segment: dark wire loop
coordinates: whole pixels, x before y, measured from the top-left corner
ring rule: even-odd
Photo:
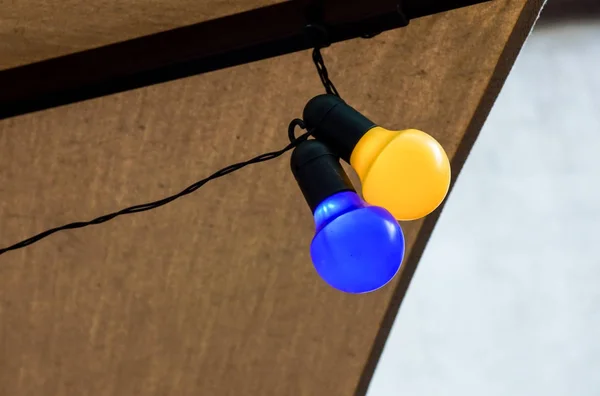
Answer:
[[[313,61],[315,65],[320,78],[323,85],[327,94],[334,95],[340,97],[339,93],[331,80],[330,80],[328,71],[321,53],[321,47],[315,47],[312,54]]]
[[[230,165],[195,183],[178,193],[168,197],[152,202],[133,206],[120,210],[116,212],[104,215],[89,221],[71,223],[47,230],[8,247],[0,249],[0,255],[12,250],[23,248],[51,235],[59,231],[86,227],[92,225],[103,223],[122,215],[137,213],[154,209],[167,204],[181,197],[192,193],[210,181],[227,175],[250,165],[271,160],[280,156],[297,146],[311,135],[310,130],[296,138],[294,135],[295,126],[299,126],[305,130],[304,122],[299,119],[295,119],[290,124],[287,132],[290,137],[290,143],[282,149],[275,151],[262,154],[255,157],[249,160]]]
[[[307,129],[303,120],[297,118],[297,119],[292,120],[288,128],[288,137],[290,142],[294,142],[300,138],[296,138],[295,133],[295,129],[298,125],[301,129]],[[303,140],[307,140],[305,139],[309,136],[303,137],[308,134],[306,134],[301,136],[301,138],[304,137]]]

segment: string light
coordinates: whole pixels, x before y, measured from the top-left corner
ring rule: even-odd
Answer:
[[[307,127],[312,130],[315,138],[322,141],[344,160],[352,165],[361,180],[363,197],[368,203],[386,208],[399,220],[413,220],[421,218],[432,212],[441,204],[449,189],[451,172],[449,159],[441,145],[431,136],[424,132],[414,129],[399,131],[390,131],[377,125],[344,102],[339,96],[327,94],[318,96],[309,101],[304,110],[303,117]]]
[[[404,256],[404,237],[399,224],[387,210],[379,207],[368,205],[359,197],[339,162],[339,158],[333,154],[327,146],[317,140],[309,140],[298,145],[291,156],[291,169],[306,201],[313,212],[316,231],[310,247],[311,257],[316,270],[323,280],[336,289],[350,293],[364,293],[376,290],[388,283],[399,270]]]
[[[377,126],[344,102],[332,82],[320,51],[319,45],[313,51],[312,58],[327,94],[314,97],[304,109],[304,120],[295,119],[288,126],[289,145],[279,150],[262,154],[248,160],[230,165],[195,183],[178,193],[157,201],[133,206],[87,221],[75,222],[50,229],[8,247],[0,249],[0,254],[28,246],[59,231],[80,228],[103,223],[120,216],[152,210],[192,193],[211,181],[237,171],[249,165],[272,160],[293,149],[291,160],[292,171],[314,216],[315,232],[310,251],[314,267],[323,280],[336,289],[350,293],[364,293],[376,290],[388,283],[398,271],[403,260],[405,249],[404,235],[396,219],[411,219],[424,216],[437,207],[447,193],[450,177],[449,162],[443,149],[431,136],[416,130],[393,132]],[[341,157],[354,167],[362,181],[364,200],[359,196],[339,163]],[[307,130],[303,135],[295,136],[295,127]],[[308,140],[311,135],[316,139]]]

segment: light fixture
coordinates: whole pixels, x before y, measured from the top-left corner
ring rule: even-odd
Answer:
[[[442,203],[449,189],[451,173],[449,160],[442,146],[431,136],[424,132],[414,129],[399,131],[391,131],[376,125],[335,95],[319,95],[309,101],[304,110],[304,122],[315,138],[324,143],[337,155],[352,166],[361,180],[363,197],[368,203],[386,208],[399,220],[413,220],[424,217],[433,211]]]
[[[400,226],[392,214],[383,208],[367,204],[359,197],[341,166],[338,157],[333,154],[325,144],[316,140],[307,140],[299,145],[291,155],[291,168],[307,202],[313,212],[316,229],[310,251],[312,260],[318,274],[330,285],[339,290],[350,293],[364,293],[376,290],[388,283],[399,270],[404,256],[405,244],[403,233]]]

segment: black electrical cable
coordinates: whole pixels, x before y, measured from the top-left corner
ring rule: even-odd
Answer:
[[[0,248],[0,255],[12,250],[23,248],[30,245],[59,231],[86,227],[92,225],[103,223],[122,215],[137,213],[154,209],[167,204],[181,197],[192,193],[210,181],[227,175],[243,168],[249,165],[268,161],[277,158],[307,139],[313,131],[309,131],[296,138],[295,133],[295,127],[306,129],[304,122],[300,119],[294,119],[290,124],[288,130],[288,135],[290,142],[287,146],[280,150],[262,154],[249,160],[230,165],[195,183],[178,193],[168,197],[152,202],[133,206],[108,214],[99,217],[89,221],[75,222],[50,229],[19,242],[5,248]],[[339,93],[330,79],[322,56],[320,51],[320,47],[316,47],[313,52],[313,60],[317,69],[320,78],[327,93],[338,96],[339,98]]]
[[[289,144],[282,149],[275,151],[262,154],[249,160],[230,165],[195,183],[178,193],[160,200],[148,203],[133,206],[108,214],[99,217],[89,221],[77,222],[64,225],[47,230],[8,247],[0,249],[0,255],[12,250],[23,248],[51,235],[59,231],[86,227],[87,226],[103,223],[122,215],[137,213],[154,209],[167,204],[181,197],[192,193],[210,181],[227,175],[250,165],[271,160],[277,158],[295,147],[308,138],[311,132],[309,131],[296,138],[291,139]],[[294,130],[296,126],[305,127],[301,120],[295,119],[290,124],[288,134],[290,136],[294,136]]]

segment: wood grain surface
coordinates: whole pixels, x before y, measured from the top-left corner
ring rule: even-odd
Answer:
[[[60,233],[25,249],[0,256],[0,395],[295,395],[318,396],[363,394],[400,302],[438,213],[421,222],[403,224],[410,253],[397,280],[375,293],[359,296],[340,293],[323,284],[312,268],[308,248],[313,232],[311,215],[289,170],[288,156],[268,163],[255,165],[205,186],[194,194],[155,211],[120,218],[99,226]],[[6,120],[0,122],[0,245],[5,246],[44,229],[170,195],[224,166],[285,145],[287,122],[300,114],[306,101],[322,90],[308,51]],[[344,99],[387,128],[420,128],[435,135],[453,158],[455,178],[541,6],[540,1],[498,0],[491,3],[416,20],[407,28],[383,34],[371,40],[356,40],[335,45],[324,52],[331,76]]]

